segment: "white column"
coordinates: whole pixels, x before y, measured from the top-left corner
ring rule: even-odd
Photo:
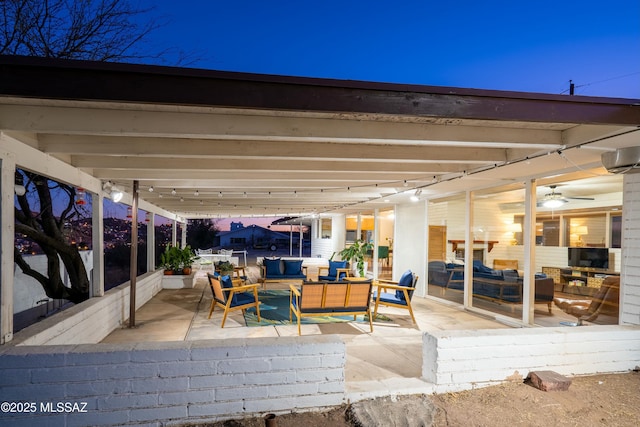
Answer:
[[[463,304],[466,308],[472,306],[473,290],[473,243],[474,239],[473,230],[473,201],[474,201],[472,192],[468,191],[466,193],[466,202],[467,210],[465,220],[465,234],[464,283]]]
[[[104,210],[103,205],[104,199],[103,194],[99,193],[93,196],[92,203],[92,239],[93,261],[93,267],[92,282],[90,290],[90,297],[98,297],[104,295]]]
[[[1,249],[0,256],[0,345],[10,342],[13,337],[13,312],[14,308],[13,299],[14,273],[14,258],[13,260],[15,227],[14,206],[15,166],[15,161],[9,153],[0,151],[0,193],[2,197],[0,201],[0,214],[2,226],[0,232]],[[5,136],[0,133],[0,142]]]
[[[379,223],[379,210],[377,207],[374,211],[374,235],[373,239],[374,241],[372,261],[373,265],[372,264],[373,279],[377,280],[379,273],[378,269],[379,265],[378,253],[380,228]]]
[[[147,271],[150,272],[155,270],[155,252],[156,248],[155,237],[155,215],[151,212],[147,212],[147,216],[149,217],[149,221],[147,224]]]
[[[526,183],[525,192],[525,217],[523,234],[524,256],[523,298],[523,308],[522,319],[523,323],[533,325],[534,321],[535,297],[535,233],[536,211],[536,183],[534,179]]]

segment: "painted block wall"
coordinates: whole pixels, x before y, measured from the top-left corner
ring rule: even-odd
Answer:
[[[108,291],[101,297],[92,298],[22,330],[14,335],[12,345],[44,345],[85,344],[98,343],[114,330],[122,325],[129,318],[129,281]],[[162,289],[162,271],[158,271],[145,274],[136,279],[136,305],[138,309],[147,302]],[[90,323],[90,328],[86,325]]]
[[[465,390],[495,384],[510,380],[521,381],[533,370],[550,370],[569,376],[605,373],[626,372],[640,366],[640,326],[602,326],[481,330],[435,331],[423,334],[423,361],[422,376],[425,381],[434,383],[436,393]]]
[[[295,410],[299,411],[335,406],[343,403],[345,387],[345,344],[336,336],[313,336],[254,339],[238,339],[180,342],[63,346],[13,347],[0,350],[0,402],[16,402],[33,403],[34,412],[0,412],[0,425],[22,426],[49,425],[63,426],[159,425],[209,422],[246,416]],[[61,403],[87,412],[51,412],[49,404],[56,408]]]
[[[626,174],[624,178],[623,211],[622,237],[623,257],[621,276],[621,307],[620,324],[640,325],[640,174]]]

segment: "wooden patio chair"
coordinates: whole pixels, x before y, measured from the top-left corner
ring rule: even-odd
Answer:
[[[377,314],[379,305],[383,305],[393,307],[400,308],[408,310],[415,325],[417,323],[411,306],[411,299],[414,292],[419,277],[408,270],[401,276],[398,282],[379,279],[376,291],[373,296],[375,301],[374,318]]]
[[[229,311],[244,310],[251,307],[255,307],[258,321],[261,322],[260,313],[260,302],[258,298],[258,291],[259,283],[239,286],[234,286],[230,276],[215,276],[211,274],[207,274],[210,286],[213,296],[208,317],[210,319],[216,306],[220,307],[224,309],[224,313],[221,325],[223,329]]]

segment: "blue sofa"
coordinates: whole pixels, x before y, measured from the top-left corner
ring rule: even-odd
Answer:
[[[523,281],[516,270],[495,270],[485,266],[481,261],[473,260],[473,296],[501,302],[516,303],[522,303],[522,295]],[[429,285],[442,286],[444,294],[445,289],[464,291],[464,273],[462,265],[452,264],[447,264],[441,261],[431,261],[428,266],[429,278]],[[542,273],[535,273],[535,303],[546,303],[550,313],[554,296],[554,282],[552,278],[548,278]]]
[[[266,282],[274,282],[290,280],[298,280],[302,281],[307,280],[307,267],[302,265],[304,260],[273,258],[264,258],[261,267],[261,274],[260,281],[265,288],[266,286]]]

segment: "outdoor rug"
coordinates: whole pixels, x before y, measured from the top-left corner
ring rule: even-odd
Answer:
[[[245,311],[244,316],[247,327],[281,325],[293,323],[297,321],[294,315],[291,323],[289,319],[290,290],[261,290],[259,293],[261,321],[258,322],[255,308],[251,307]],[[348,315],[344,316],[318,316],[302,317],[300,324],[320,324],[341,323],[354,322],[353,315]],[[368,316],[358,315],[354,321],[368,324]],[[390,319],[379,314],[374,321],[381,322],[390,321]]]

